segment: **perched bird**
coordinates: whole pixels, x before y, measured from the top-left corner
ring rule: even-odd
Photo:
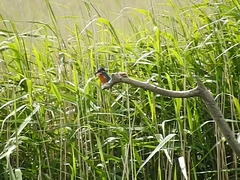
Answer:
[[[101,82],[103,84],[107,83],[110,79],[109,75],[107,73],[103,67],[101,67],[93,74],[97,75]]]

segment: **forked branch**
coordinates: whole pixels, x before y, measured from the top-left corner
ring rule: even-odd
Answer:
[[[190,90],[184,91],[177,91],[167,90],[148,83],[146,82],[139,81],[128,77],[126,73],[122,72],[118,73],[116,73],[112,74],[111,79],[110,81],[102,86],[102,89],[108,89],[114,86],[115,84],[120,83],[124,83],[132,85],[155,93],[158,94],[170,97],[179,98],[199,97],[203,99],[209,112],[219,127],[222,133],[226,139],[232,149],[236,154],[239,158],[240,156],[240,145],[236,139],[233,133],[228,125],[215,101],[213,96],[211,93],[199,79],[197,77],[197,87],[194,88]]]

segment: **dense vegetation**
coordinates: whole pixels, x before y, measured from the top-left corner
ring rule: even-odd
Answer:
[[[22,173],[23,179],[109,179],[113,180],[122,179],[184,179],[184,175],[191,179],[236,179],[240,178],[239,162],[210,116],[203,102],[197,98],[184,99],[163,97],[125,84],[120,84],[102,92],[100,83],[94,76],[95,70],[100,66],[106,67],[110,73],[121,71],[127,72],[130,77],[158,85],[163,88],[174,90],[187,90],[196,86],[193,75],[197,75],[212,92],[228,123],[236,135],[239,133],[240,107],[239,103],[240,97],[240,5],[237,0],[204,2],[200,4],[192,4],[182,8],[171,1],[165,4],[153,2],[151,9],[126,8],[121,11],[118,18],[111,22],[90,3],[84,2],[84,7],[89,16],[84,27],[78,23],[75,17],[69,17],[74,25],[68,28],[69,38],[63,37],[57,17],[49,1],[45,0],[52,23],[40,22],[26,22],[32,25],[32,31],[23,32],[17,28],[15,21],[6,19],[1,13],[0,47],[0,179],[21,179],[15,176]],[[168,7],[169,11],[163,11],[160,7]],[[186,165],[186,169],[180,167],[180,162]]]

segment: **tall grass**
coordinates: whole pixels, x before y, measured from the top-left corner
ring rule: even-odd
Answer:
[[[32,26],[31,32],[22,32],[18,29],[15,20],[5,19],[4,14],[0,14],[1,21],[0,38],[0,126],[0,179],[60,179],[109,179],[113,180],[124,179],[239,179],[239,161],[230,148],[199,98],[184,99],[163,97],[125,84],[116,85],[110,90],[102,91],[100,83],[94,76],[94,71],[100,66],[106,67],[110,73],[124,71],[134,78],[156,84],[166,89],[179,90],[192,89],[195,85],[193,75],[198,75],[212,92],[227,121],[236,135],[239,133],[240,107],[239,103],[240,85],[240,64],[239,3],[235,0],[223,2],[208,1],[183,7],[170,1],[165,4],[152,1],[149,9],[123,8],[117,19],[111,21],[101,14],[98,4],[85,2],[80,12],[87,12],[89,17],[81,26],[75,16],[68,17],[72,22],[72,26],[67,27],[70,38],[66,39],[61,30],[61,25],[51,2],[45,0],[51,22],[26,22]],[[167,7],[168,11],[162,11],[161,7]]]

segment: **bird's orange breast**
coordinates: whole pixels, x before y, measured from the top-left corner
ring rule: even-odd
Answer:
[[[106,78],[102,73],[98,73],[97,75],[103,85],[104,84],[107,82]]]

